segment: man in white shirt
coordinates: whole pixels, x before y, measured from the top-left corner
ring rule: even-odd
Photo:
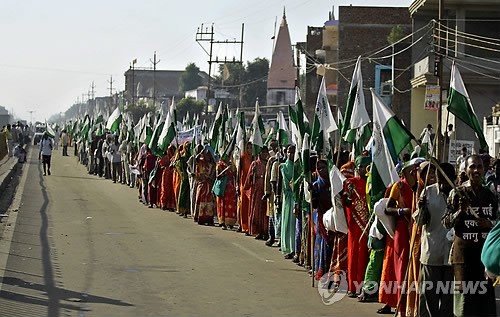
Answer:
[[[51,138],[50,140],[48,133],[44,131],[44,134],[40,142],[40,145],[39,160],[42,159],[43,167],[43,175],[46,176],[48,171],[48,175],[51,175],[50,166],[51,168],[51,156],[53,148],[53,143]]]

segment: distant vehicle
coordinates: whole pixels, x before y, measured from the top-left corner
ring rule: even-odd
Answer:
[[[39,143],[42,138],[44,134],[44,132],[36,132],[33,137],[33,144],[36,145]]]
[[[38,144],[43,136],[44,132],[46,131],[46,127],[45,123],[37,122],[36,122],[34,126],[34,132],[35,132],[33,136],[33,144],[36,145]]]

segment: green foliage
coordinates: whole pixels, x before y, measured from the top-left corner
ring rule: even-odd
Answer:
[[[128,113],[130,113],[134,122],[138,122],[146,113],[153,112],[157,110],[154,105],[147,103],[146,101],[140,100],[134,105],[130,104],[126,106],[123,110],[123,112]]]
[[[198,88],[202,83],[202,79],[199,75],[200,71],[199,67],[197,67],[195,63],[191,63],[186,66],[186,67],[180,79],[180,90],[184,92],[190,90]]]
[[[245,88],[245,92],[243,100],[246,107],[254,105],[257,98],[259,98],[259,104],[262,106],[266,104],[267,86],[267,78],[269,71],[269,61],[265,58],[257,58],[251,62],[247,62],[245,81],[246,85]]]
[[[387,40],[389,44],[393,44],[398,41],[402,39],[405,35],[405,30],[401,25],[397,25],[393,27],[387,38]]]
[[[177,102],[176,105],[177,118],[184,118],[189,110],[190,116],[194,117],[197,114],[201,115],[204,108],[206,104],[205,101],[200,100],[198,101],[194,99],[196,98],[190,97],[186,97]]]
[[[218,89],[222,88],[227,90],[231,95],[230,100],[223,101],[233,107],[239,106],[242,107],[253,107],[258,97],[260,105],[265,105],[267,92],[267,78],[269,70],[269,61],[265,58],[257,58],[252,61],[248,61],[246,65],[238,64],[221,64],[219,67],[219,74],[215,78],[213,88]]]

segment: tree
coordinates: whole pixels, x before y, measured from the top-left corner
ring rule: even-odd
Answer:
[[[243,102],[246,108],[247,107],[254,105],[257,98],[259,98],[260,105],[265,105],[266,101],[267,89],[267,78],[269,71],[269,61],[265,58],[255,58],[252,62],[248,61],[247,63],[246,72],[244,80],[245,87],[244,91]]]
[[[241,84],[246,72],[244,64],[237,64],[230,63],[226,64],[219,64],[219,74],[214,78],[214,82],[211,89],[223,89],[227,91],[230,95],[229,100],[227,99],[223,100],[223,102],[228,103],[231,108],[236,106],[241,103],[240,97],[242,96],[243,90]]]
[[[199,76],[200,71],[199,67],[197,67],[195,63],[189,63],[186,67],[180,79],[180,90],[184,92],[190,90],[198,88],[201,85],[202,81],[200,75]]]
[[[131,104],[127,105],[123,111],[123,112],[127,113],[131,113],[130,114],[134,122],[138,122],[146,113],[153,112],[157,110],[156,107],[142,100],[139,100],[136,105]]]
[[[400,40],[405,36],[405,30],[401,25],[397,25],[393,27],[387,38],[388,43],[391,44],[391,45]]]
[[[203,110],[206,105],[205,101],[199,100],[195,100],[195,98],[191,97],[186,97],[177,102],[176,105],[177,120],[180,121],[185,117],[188,111],[189,111],[191,118],[192,118],[197,114],[201,115]]]

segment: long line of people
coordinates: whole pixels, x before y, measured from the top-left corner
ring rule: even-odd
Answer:
[[[385,197],[372,197],[369,185],[371,159],[368,152],[351,160],[346,152],[338,153],[337,164],[345,179],[341,193],[332,199],[329,162],[311,155],[309,165],[314,167],[310,181],[297,173],[295,145],[279,148],[277,140],[273,140],[256,155],[252,156],[252,144],[248,142],[242,154],[225,153],[219,157],[209,145],[192,145],[188,142],[170,147],[158,158],[146,144],[137,149],[132,142],[118,142],[118,136],[94,137],[90,145],[80,144],[78,152],[80,161],[88,167],[88,172],[138,189],[138,200],[146,206],[176,213],[201,225],[218,225],[224,230],[234,230],[264,241],[266,246],[279,248],[284,257],[303,267],[317,280],[328,278],[333,291],[340,285],[343,271],[347,273],[348,296],[363,302],[379,302],[384,305],[377,312],[383,314],[396,312],[402,316],[496,316],[493,282],[484,275],[485,268],[481,261],[481,250],[485,240],[499,217],[497,189],[500,185],[500,160],[485,186],[484,173],[490,169],[484,156],[467,156],[461,180],[456,181],[456,170],[451,164],[419,159],[409,160],[400,166],[400,180],[386,190]],[[333,230],[327,223],[334,203],[346,218],[347,232]],[[468,283],[480,283],[482,292],[467,290]]]

